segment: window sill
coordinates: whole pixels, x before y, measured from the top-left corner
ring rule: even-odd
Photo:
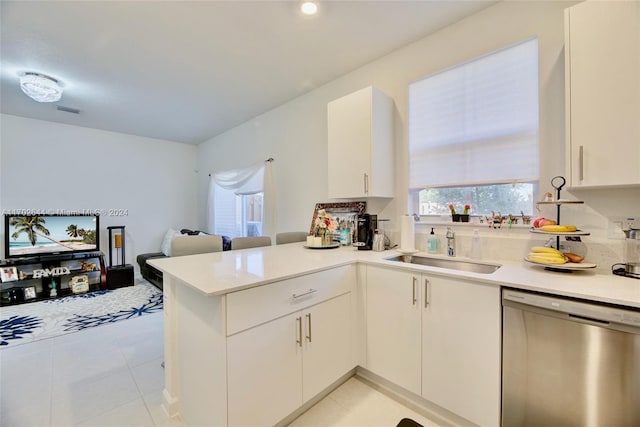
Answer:
[[[510,224],[504,223],[495,226],[486,222],[480,222],[479,217],[475,217],[470,218],[470,222],[453,222],[449,216],[445,217],[441,217],[433,216],[435,217],[422,218],[414,224],[421,226],[440,226],[445,225],[450,226],[470,228],[511,229],[527,230],[531,228],[531,224],[522,224],[520,221],[516,224]]]

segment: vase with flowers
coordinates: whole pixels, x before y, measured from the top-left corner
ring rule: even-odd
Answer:
[[[324,209],[318,210],[317,216],[315,222],[315,236],[321,238],[321,246],[330,246],[333,242],[333,234],[336,230],[338,225],[337,221],[330,216]]]

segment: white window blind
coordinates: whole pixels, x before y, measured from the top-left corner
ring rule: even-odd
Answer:
[[[538,44],[536,38],[479,58],[410,84],[409,89],[409,120],[410,188],[445,187],[536,181],[539,175],[538,152]]]

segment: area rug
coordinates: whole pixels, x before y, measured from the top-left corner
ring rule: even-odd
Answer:
[[[159,311],[163,309],[162,293],[159,289],[145,281],[132,286],[111,290],[107,290],[72,296],[58,299],[11,306],[0,307],[0,349],[83,330],[89,328],[116,322]]]

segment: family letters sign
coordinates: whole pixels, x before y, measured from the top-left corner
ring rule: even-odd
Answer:
[[[33,269],[33,278],[35,279],[44,277],[57,276],[65,275],[70,273],[70,269],[67,267],[52,267],[54,268],[40,269]]]

